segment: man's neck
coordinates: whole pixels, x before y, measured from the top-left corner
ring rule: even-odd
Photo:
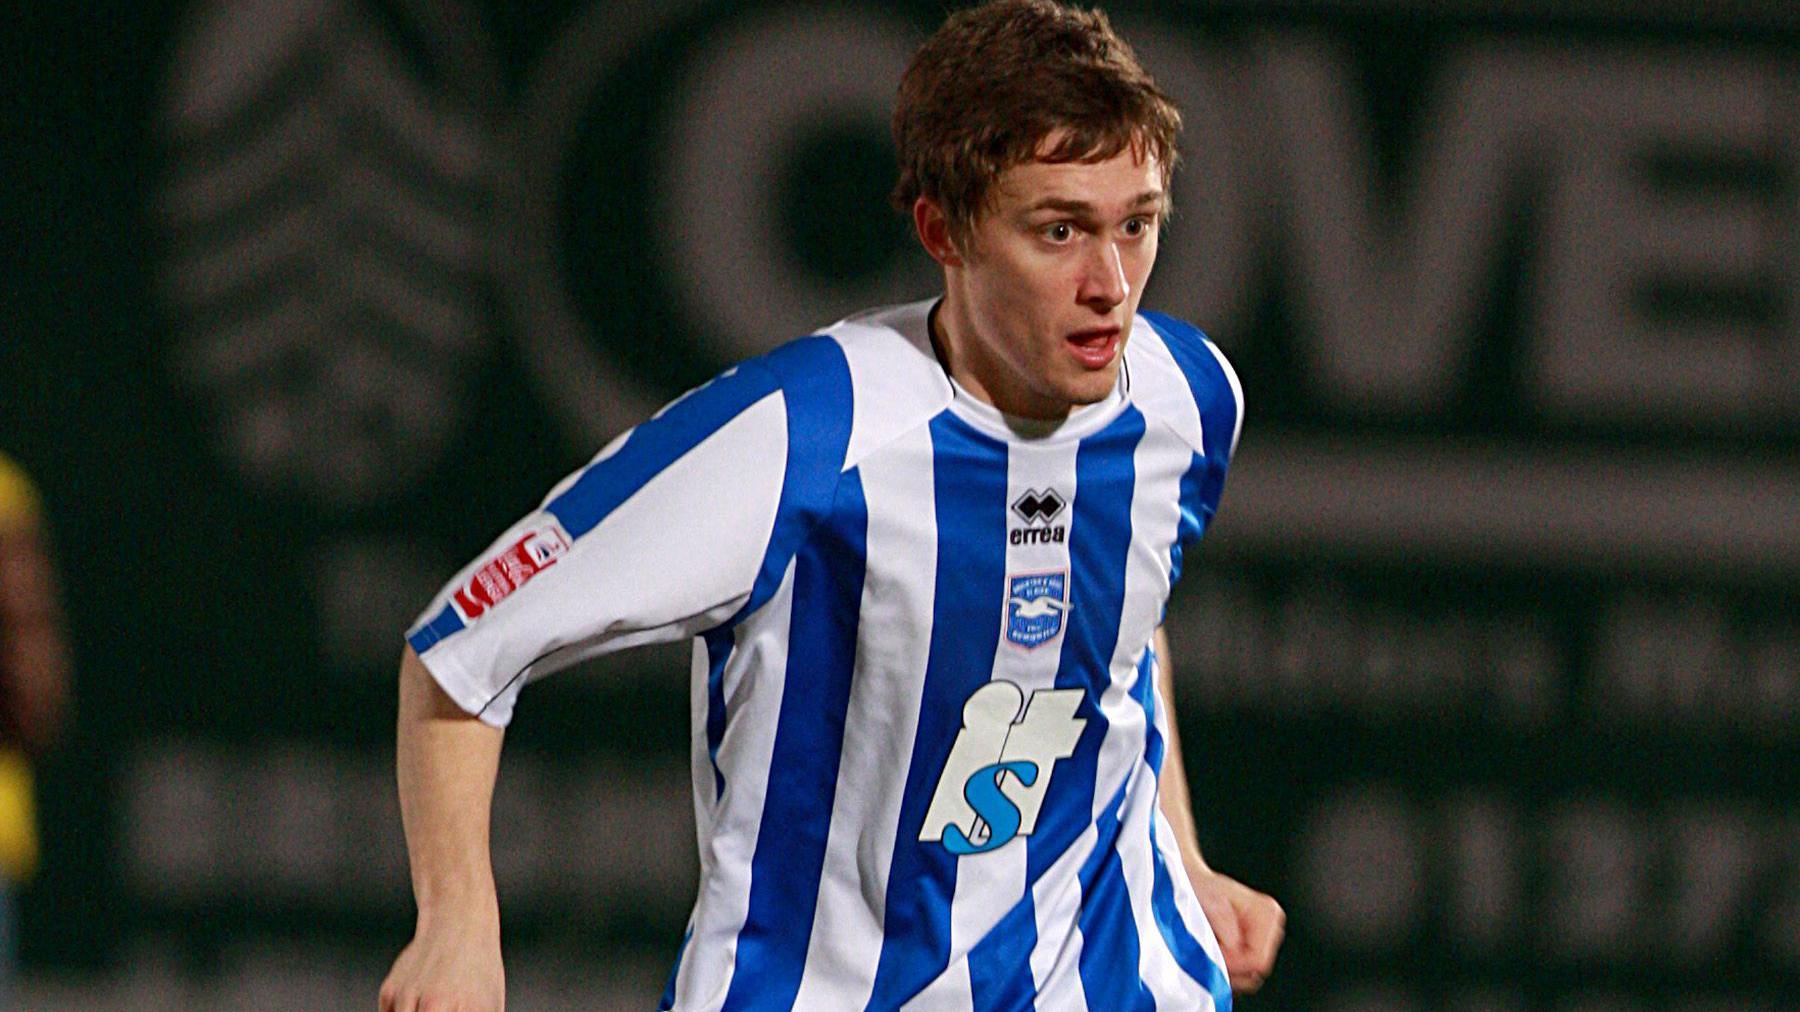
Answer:
[[[974,397],[1005,414],[1034,420],[1059,421],[1067,417],[1075,406],[1065,403],[1054,403],[1034,395],[1017,384],[1008,384],[1004,364],[995,359],[974,332],[974,325],[951,288],[932,309],[928,318],[931,341],[935,355],[948,376]]]

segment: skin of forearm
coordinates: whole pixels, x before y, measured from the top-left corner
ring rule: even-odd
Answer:
[[[68,687],[68,660],[62,638],[54,627],[28,628],[21,630],[7,628],[7,641],[0,648],[0,668],[4,668],[15,730],[28,750],[45,750],[54,742],[62,728],[67,707]]]
[[[1175,833],[1186,863],[1192,868],[1207,869],[1200,849],[1184,765],[1174,699],[1173,671],[1167,635],[1160,626],[1154,634],[1153,645],[1157,658],[1157,691],[1167,711],[1166,749],[1159,785],[1159,797],[1162,810]]]
[[[504,733],[463,712],[436,683],[414,652],[408,647],[401,662],[396,767],[402,817],[421,929],[438,913],[498,918],[489,846],[491,803]]]
[[[41,532],[32,527],[0,535],[0,678],[12,710],[13,730],[27,749],[37,750],[49,747],[61,730],[68,692],[70,660],[63,632],[57,586]]]

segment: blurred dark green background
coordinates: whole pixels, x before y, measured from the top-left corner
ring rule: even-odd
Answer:
[[[1233,356],[1252,407],[1221,517],[1171,608],[1184,740],[1209,857],[1285,902],[1291,937],[1258,1009],[1478,1010],[1790,1009],[1800,1003],[1800,221],[1800,19],[1791,6],[1344,2],[1117,4],[1109,9],[1188,116],[1176,216],[1145,304],[1199,320]],[[891,170],[885,114],[904,57],[942,15],[940,3],[552,3],[260,0],[31,7],[6,18],[0,442],[44,487],[78,665],[76,726],[40,771],[46,862],[22,906],[25,1006],[51,1008],[362,1008],[412,923],[391,780],[392,672],[402,630],[443,580],[615,432],[719,368],[866,304],[930,295],[935,280],[885,201]],[[693,876],[683,649],[625,655],[531,688],[510,733],[496,831],[514,1003],[519,1008],[648,1007],[679,941]]]

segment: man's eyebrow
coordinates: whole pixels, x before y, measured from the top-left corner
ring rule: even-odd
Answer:
[[[1026,211],[1051,210],[1080,215],[1093,215],[1098,209],[1092,202],[1075,199],[1052,197],[1045,197],[1032,204]],[[1162,209],[1167,206],[1168,200],[1166,192],[1161,190],[1145,190],[1128,202],[1127,206],[1135,208],[1150,206]]]

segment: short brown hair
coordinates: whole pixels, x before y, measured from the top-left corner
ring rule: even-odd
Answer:
[[[950,16],[916,53],[901,80],[892,126],[901,174],[890,199],[906,213],[920,196],[940,204],[956,237],[962,239],[986,206],[992,186],[1006,169],[1036,158],[1052,162],[1105,160],[1128,148],[1156,157],[1166,186],[1177,159],[1175,141],[1181,125],[1179,112],[1139,64],[1132,50],[1114,31],[1104,12],[1077,10],[1049,0],[996,0]],[[1051,151],[1039,151],[1046,138],[1059,130],[1065,133]]]

